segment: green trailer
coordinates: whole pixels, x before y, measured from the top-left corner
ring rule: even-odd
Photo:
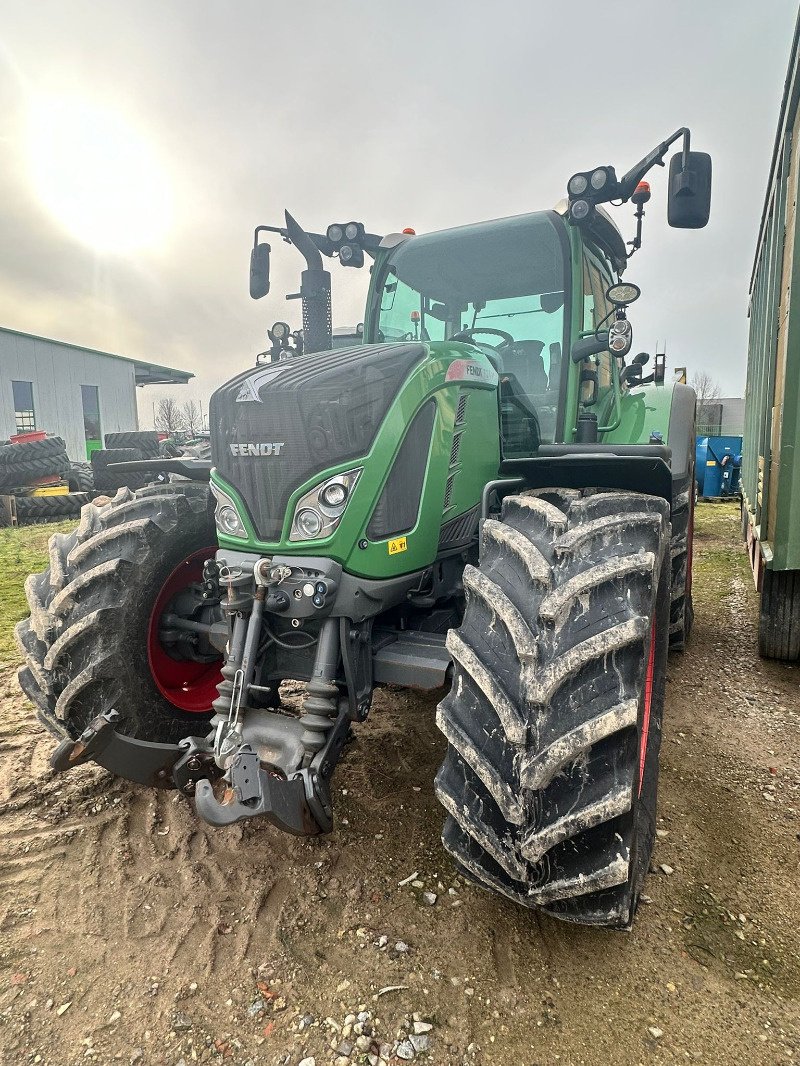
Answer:
[[[800,253],[796,257],[800,236],[796,222],[800,135],[800,73],[800,20],[795,31],[751,279],[749,311],[750,322],[742,478],[742,526],[760,599],[759,650],[764,657],[792,661],[800,660],[800,463],[795,459],[800,442]]]

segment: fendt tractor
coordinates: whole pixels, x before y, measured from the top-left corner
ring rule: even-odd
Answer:
[[[273,326],[271,357],[220,387],[210,404],[211,460],[164,459],[135,464],[169,472],[171,481],[85,505],[78,529],[51,537],[49,569],[25,582],[31,616],[16,629],[26,661],[19,680],[47,728],[61,740],[51,760],[57,772],[90,760],[133,782],[182,791],[212,827],[258,817],[298,836],[326,833],[333,827],[331,777],[354,725],[367,718],[376,684],[445,691],[436,718],[448,746],[434,786],[446,815],[441,839],[463,875],[522,904],[576,922],[629,928],[652,851],[667,652],[685,644],[691,623],[691,529],[695,404],[692,389],[665,381],[663,359],[646,375],[647,354],[626,361],[633,339],[627,311],[640,289],[619,279],[641,242],[648,173],[681,140],[668,172],[668,222],[674,227],[701,228],[710,216],[711,161],[680,128],[619,179],[611,165],[573,174],[557,208],[420,235],[410,230],[382,237],[351,221],[309,234],[287,213],[284,227],[257,227],[249,274],[252,297],[268,294],[270,252],[263,233],[276,233],[306,258],[301,280],[303,354],[292,348],[288,325]],[[361,344],[332,349],[330,279],[322,255],[351,268],[372,262]],[[633,202],[637,235],[626,243],[602,204]],[[287,679],[307,686],[299,707],[282,705],[280,686]]]

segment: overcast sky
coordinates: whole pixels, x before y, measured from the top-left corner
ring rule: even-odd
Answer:
[[[265,329],[278,317],[299,326],[299,304],[282,299],[297,288],[301,261],[295,250],[273,241],[273,285],[269,297],[255,304],[247,292],[249,250],[256,223],[281,223],[284,206],[311,230],[354,217],[378,233],[414,226],[418,232],[550,207],[564,195],[566,179],[576,170],[612,163],[620,174],[681,124],[691,127],[694,147],[713,154],[714,176],[711,222],[702,232],[669,230],[665,221],[666,171],[654,170],[643,246],[625,276],[641,285],[644,296],[631,312],[637,350],[667,342],[668,365],[709,370],[729,396],[744,388],[749,278],[797,7],[796,0],[588,2],[558,3],[456,0],[327,0],[170,0],[35,0],[4,0],[0,43],[0,324],[194,371],[196,382],[169,390],[174,397],[203,399],[266,348]],[[335,325],[359,322],[367,274],[333,266]],[[59,138],[76,113],[94,118],[99,143],[107,129],[120,132],[111,157],[95,144],[78,159]],[[118,219],[116,249],[69,199],[76,189]],[[157,389],[140,390],[141,425],[149,425]],[[614,212],[627,238],[633,234],[631,205]]]

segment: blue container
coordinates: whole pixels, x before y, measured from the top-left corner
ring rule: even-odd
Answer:
[[[696,446],[696,459],[695,476],[697,483],[699,496],[705,498],[715,498],[738,495],[740,491],[742,448],[743,438],[739,436],[712,436],[698,438]]]

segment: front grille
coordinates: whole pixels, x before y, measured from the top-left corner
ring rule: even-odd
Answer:
[[[455,478],[455,474],[451,474],[448,478],[446,484],[446,488],[443,505],[443,510],[446,511],[451,505],[453,489]]]
[[[464,423],[467,404],[469,396],[467,392],[461,394],[458,402],[455,423],[456,425],[460,425]]]
[[[461,433],[459,432],[454,435],[451,450],[449,464],[451,468],[457,464],[459,456],[461,439]]]
[[[351,347],[293,358],[282,363],[256,367],[232,380],[212,396],[210,407],[212,459],[221,476],[241,493],[260,538],[271,542],[280,538],[289,497],[299,485],[334,465],[361,458],[369,451],[385,415],[412,367],[424,357],[427,348],[419,343]]]

